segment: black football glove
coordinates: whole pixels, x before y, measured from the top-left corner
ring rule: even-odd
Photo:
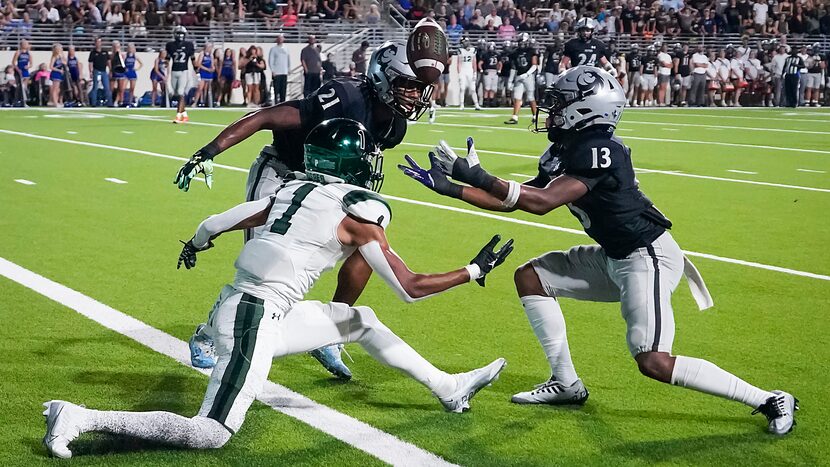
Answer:
[[[489,192],[496,178],[483,169],[474,146],[474,142],[472,137],[467,137],[467,153],[466,157],[459,157],[451,147],[443,140],[435,147],[435,165],[445,174],[450,176],[455,180]]]
[[[178,258],[177,269],[181,268],[183,263],[187,270],[196,266],[196,253],[212,248],[214,245],[210,240],[204,248],[198,248],[192,244],[192,238],[186,242],[179,240],[184,246]]]
[[[480,286],[484,287],[486,275],[495,268],[503,263],[506,258],[513,250],[513,239],[508,240],[498,251],[494,251],[495,246],[500,242],[501,238],[498,234],[493,237],[470,262],[470,264],[476,264],[480,270],[480,277],[475,280]]]
[[[173,183],[180,189],[186,192],[189,188],[191,180],[200,173],[204,173],[205,181],[209,189],[212,187],[213,164],[212,159],[218,152],[215,146],[211,143],[196,152],[179,170]]]
[[[461,199],[462,186],[452,183],[446,176],[439,167],[436,161],[435,153],[429,152],[430,165],[430,169],[426,169],[419,166],[409,155],[404,155],[409,166],[398,164],[398,168],[406,175],[421,183],[432,190],[442,195],[448,196]]]

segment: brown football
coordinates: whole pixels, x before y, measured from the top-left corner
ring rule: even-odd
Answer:
[[[437,22],[431,18],[424,18],[415,25],[407,41],[407,57],[410,65],[417,77],[424,82],[432,84],[437,82],[444,70],[448,65],[449,55],[446,35]]]

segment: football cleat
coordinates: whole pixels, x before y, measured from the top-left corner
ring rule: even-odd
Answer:
[[[197,326],[196,330],[188,342],[190,350],[191,362],[192,366],[199,368],[204,368],[208,369],[214,367],[216,363],[215,350],[213,339],[205,332],[206,324],[202,323]]]
[[[435,122],[436,112],[436,108],[434,107],[430,107],[428,111],[429,117],[428,122],[431,124]]]
[[[452,375],[456,381],[456,389],[453,393],[446,397],[437,398],[448,412],[461,413],[470,410],[470,401],[476,394],[482,388],[491,384],[498,379],[500,373],[506,365],[505,359],[500,358],[486,366],[469,372]]]
[[[344,350],[342,343],[337,345],[332,345],[311,351],[309,354],[317,360],[329,372],[339,379],[347,381],[352,378],[352,373],[342,360],[342,354]]]
[[[518,124],[518,116],[513,115],[509,120],[505,121],[504,120],[504,124]]]
[[[537,385],[534,390],[516,394],[512,397],[511,402],[519,404],[538,404],[561,405],[583,405],[589,397],[589,393],[580,379],[577,379],[574,383],[569,386],[565,386],[560,382],[550,378],[547,382]]]
[[[43,439],[43,443],[49,452],[50,456],[67,459],[72,457],[72,453],[67,445],[80,435],[80,424],[84,415],[80,406],[65,401],[53,400],[42,404],[45,408],[43,415],[46,416],[46,424],[47,428],[46,433]]]
[[[773,434],[778,435],[784,435],[791,432],[796,423],[794,417],[794,412],[799,409],[799,401],[790,394],[779,390],[772,391],[775,396],[769,397],[765,402],[752,412],[753,415],[760,412],[765,415],[768,421],[768,431]]]

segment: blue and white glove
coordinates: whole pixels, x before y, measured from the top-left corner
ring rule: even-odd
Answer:
[[[496,179],[482,168],[474,146],[474,142],[472,137],[467,137],[467,155],[463,158],[459,157],[449,145],[443,140],[439,142],[435,149],[435,163],[445,175],[451,176],[454,180],[468,184],[474,187],[489,191]]]
[[[419,166],[409,155],[405,155],[406,160],[409,165],[398,164],[398,168],[406,175],[422,184],[428,188],[442,195],[448,196],[461,199],[462,186],[452,183],[446,176],[437,164],[436,153],[429,152],[430,168],[426,169]]]

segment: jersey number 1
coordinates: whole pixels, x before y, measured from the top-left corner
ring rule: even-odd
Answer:
[[[285,235],[291,224],[290,220],[300,207],[303,201],[316,186],[315,184],[307,183],[296,189],[290,205],[284,212],[282,216],[274,222],[270,230],[272,233],[276,233],[280,235]]]
[[[611,165],[610,154],[610,150],[606,147],[598,148],[594,147],[592,150],[592,168],[606,168]],[[599,148],[599,154],[597,153]],[[601,156],[601,162],[599,159]]]

